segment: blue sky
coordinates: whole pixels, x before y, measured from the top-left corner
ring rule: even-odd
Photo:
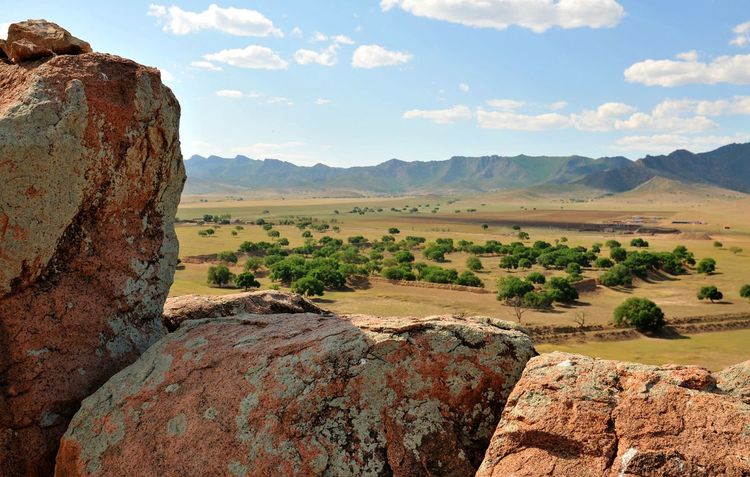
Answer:
[[[159,68],[183,105],[181,138],[186,158],[193,154],[276,158],[300,164],[370,165],[396,157],[403,160],[439,160],[455,155],[623,155],[633,158],[685,148],[695,151],[709,150],[726,143],[750,141],[750,13],[746,0],[359,0],[293,1],[271,0],[222,2],[184,1],[54,1],[11,2],[0,11],[0,24],[28,18],[48,18],[91,43],[94,50],[116,54]]]

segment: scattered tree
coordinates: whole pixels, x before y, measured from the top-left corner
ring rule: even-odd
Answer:
[[[666,324],[663,311],[650,299],[633,297],[627,299],[614,310],[614,324],[617,326],[630,326],[634,327],[640,331],[654,331],[661,328]]]
[[[224,252],[219,252],[217,255],[217,259],[221,262],[225,263],[236,264],[238,260],[237,256],[234,252],[230,251],[222,251]]]
[[[324,293],[324,286],[323,282],[313,277],[305,276],[293,282],[291,288],[292,292],[307,296],[322,296]]]
[[[399,232],[401,231],[397,228],[395,227],[391,227],[388,229],[388,233],[393,235],[401,233]]]
[[[547,281],[545,277],[542,273],[538,272],[531,272],[525,278],[528,282],[536,284],[543,284]]]
[[[235,284],[238,288],[242,288],[247,291],[250,288],[255,288],[260,287],[260,283],[256,280],[254,275],[250,272],[243,272],[236,276],[235,280]]]
[[[483,266],[481,260],[477,257],[473,256],[468,258],[466,262],[466,266],[469,270],[474,271],[482,270]]]
[[[621,247],[617,246],[610,249],[610,257],[616,262],[622,262],[626,260],[627,256],[627,251]]]
[[[740,297],[748,299],[750,299],[750,284],[746,284],[741,287],[739,294],[740,292]]]
[[[223,287],[230,283],[234,279],[234,275],[230,271],[225,265],[218,265],[209,267],[207,277],[208,283],[216,286]]]
[[[534,287],[532,283],[520,279],[516,277],[509,276],[498,279],[497,286],[497,300],[508,300],[512,298],[521,298],[528,293],[534,291]]]
[[[703,258],[698,264],[696,270],[699,273],[710,275],[716,271],[716,261],[712,258]]]
[[[696,297],[700,300],[709,299],[713,304],[715,300],[719,300],[723,299],[723,293],[716,288],[718,287],[711,285],[701,287]]]
[[[649,247],[649,243],[645,240],[641,238],[635,238],[630,241],[630,245],[634,247],[641,248]]]

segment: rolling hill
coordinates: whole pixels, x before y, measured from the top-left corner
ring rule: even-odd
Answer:
[[[353,194],[455,193],[482,192],[545,186],[576,186],[614,193],[629,191],[657,177],[679,182],[704,184],[750,193],[750,143],[729,145],[709,152],[696,154],[680,149],[668,155],[650,156],[634,161],[620,156],[595,159],[581,156],[489,156],[475,157],[455,156],[443,161],[409,162],[393,159],[375,166],[343,168],[319,164],[307,167],[273,159],[257,160],[242,156],[231,158],[193,156],[185,162],[188,176],[185,193],[192,194],[221,193],[237,193],[245,191],[268,191],[336,193],[347,191]]]

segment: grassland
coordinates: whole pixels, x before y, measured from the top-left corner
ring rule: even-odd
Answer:
[[[525,326],[571,326],[576,313],[585,311],[587,324],[606,324],[610,322],[613,308],[629,296],[650,297],[664,310],[668,318],[731,313],[750,313],[750,304],[738,296],[739,286],[750,281],[750,223],[746,218],[750,205],[750,198],[742,194],[718,191],[656,191],[596,198],[584,195],[563,197],[556,191],[503,192],[468,198],[452,198],[435,196],[368,198],[304,198],[229,200],[218,197],[185,197],[177,215],[183,219],[200,218],[204,213],[232,215],[232,219],[254,220],[260,217],[272,221],[295,216],[305,216],[335,223],[342,230],[326,234],[343,238],[356,235],[378,240],[391,227],[399,227],[402,235],[419,235],[431,240],[442,237],[479,242],[492,239],[505,243],[517,240],[510,224],[519,224],[535,240],[553,241],[565,236],[571,246],[602,243],[611,238],[627,243],[634,235],[559,229],[549,223],[592,224],[635,219],[653,226],[674,227],[672,221],[693,221],[702,223],[678,226],[683,233],[646,236],[653,251],[671,251],[678,244],[686,245],[698,258],[711,257],[717,259],[718,273],[710,276],[691,274],[646,282],[638,281],[632,289],[618,291],[600,287],[596,292],[583,294],[575,307],[557,307],[551,312],[528,312],[524,317]],[[318,304],[336,312],[410,316],[449,313],[495,316],[506,319],[514,319],[510,309],[496,300],[494,295],[402,286],[374,281],[365,288],[328,292]],[[619,358],[648,362],[695,359],[705,365],[715,361],[708,355],[727,352],[737,361],[750,358],[750,346],[712,350],[710,346],[700,347],[701,340],[650,341],[646,338],[626,343]],[[235,250],[244,241],[269,240],[262,227],[248,225],[235,236],[231,235],[232,226],[222,226],[213,237],[198,237],[199,225],[178,225],[177,230],[183,257]],[[232,289],[210,288],[205,281],[208,264],[191,264],[177,272],[171,295],[235,293]],[[489,289],[494,289],[495,280],[508,273],[523,277],[527,272],[507,272],[498,268],[500,257],[481,257],[485,270],[479,274]],[[695,296],[699,286],[712,283],[725,293],[722,303],[712,304],[697,300]],[[301,233],[295,226],[274,226],[294,246],[303,244]],[[558,346],[590,347],[593,352],[608,349],[617,356],[618,344],[591,342]],[[464,271],[467,254],[454,252],[442,266]],[[362,215],[348,213],[354,207],[368,207],[383,210]],[[393,212],[392,208],[400,209],[417,207],[417,213]],[[261,273],[259,280],[265,289],[273,283]],[[639,356],[630,346],[654,350]],[[584,277],[596,277],[601,271],[585,270]],[[534,270],[550,275],[563,275],[534,266]],[[740,246],[744,251],[736,255],[728,249]],[[696,357],[680,347],[695,348]],[[732,330],[727,336],[748,336]],[[724,243],[722,248],[714,247],[715,240]]]

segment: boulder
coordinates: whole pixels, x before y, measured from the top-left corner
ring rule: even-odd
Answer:
[[[4,60],[8,58],[6,51],[5,53],[6,43],[4,39],[0,39],[0,60]]]
[[[739,476],[750,475],[750,407],[735,396],[723,393],[716,386],[716,379],[706,369],[683,366],[652,366],[601,360],[563,353],[551,353],[531,359],[509,399],[477,477],[570,476]]]
[[[13,62],[18,63],[56,55],[74,55],[92,52],[91,46],[86,42],[73,36],[66,30],[55,23],[44,20],[29,20],[17,23],[12,23],[8,29],[5,50],[7,55]]]
[[[160,314],[175,272],[178,245],[172,224],[185,177],[178,137],[180,107],[170,90],[162,84],[158,71],[112,55],[55,56],[44,63],[21,65],[0,62],[0,302],[0,467],[5,475],[50,475],[59,439],[82,400],[166,333]],[[21,27],[11,25],[11,41]]]
[[[750,405],[750,361],[746,361],[730,367],[716,374],[718,387],[724,392],[737,397],[745,403]]]
[[[269,290],[267,291],[258,291],[216,296],[187,295],[167,298],[164,308],[163,316],[165,326],[172,331],[178,328],[182,321],[215,317],[228,317],[240,314],[266,314],[323,313],[323,311],[312,303],[306,300],[301,295]]]
[[[509,393],[534,351],[530,337],[510,324],[442,316],[419,319],[305,314],[281,315],[250,315],[189,321],[151,347],[137,362],[120,372],[84,401],[61,442],[56,471],[58,477],[103,475],[376,476],[474,476]]]

